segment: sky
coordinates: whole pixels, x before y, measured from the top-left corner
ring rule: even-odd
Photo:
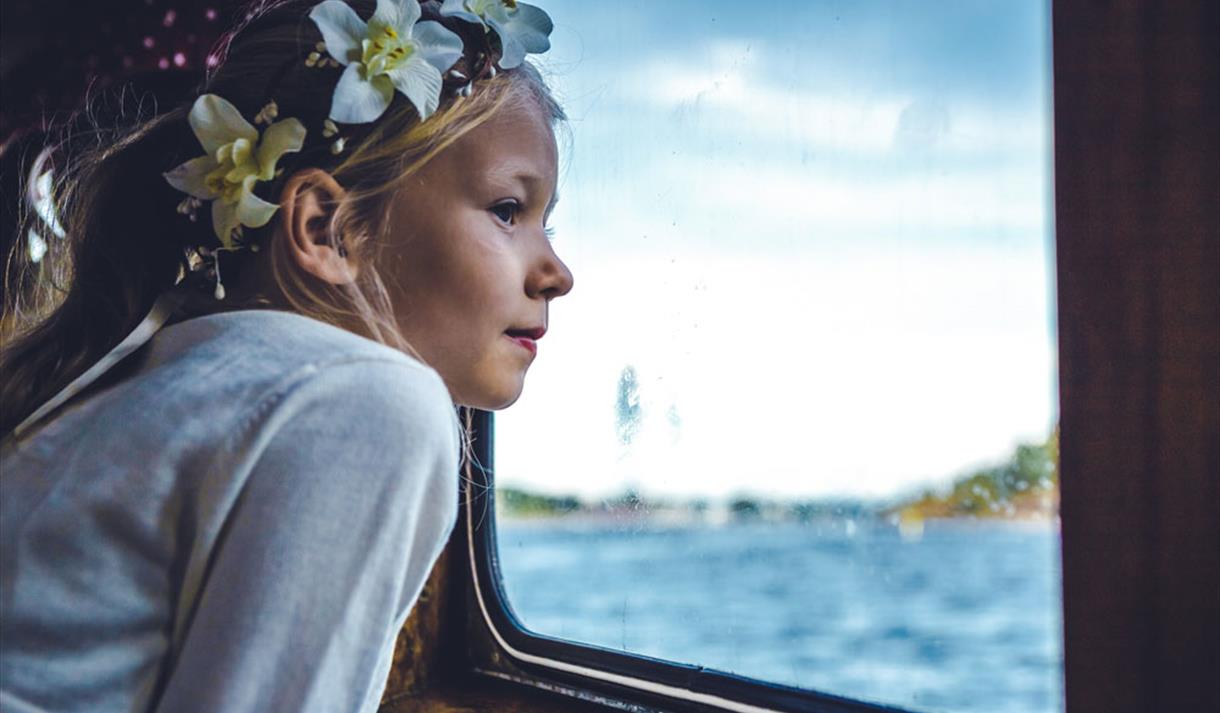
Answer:
[[[652,496],[721,498],[741,494],[785,498],[892,497],[948,482],[971,468],[998,463],[1019,443],[1044,440],[1057,419],[1053,216],[1051,212],[1048,8],[1041,2],[730,2],[726,0],[597,3],[547,0],[544,6],[555,22],[551,51],[538,60],[571,118],[562,136],[560,201],[552,217],[556,250],[574,272],[575,289],[551,305],[550,324],[518,404],[496,415],[495,469],[498,484],[595,499],[633,488]],[[638,374],[642,418],[631,442],[620,440],[615,408],[619,377],[628,365]]]

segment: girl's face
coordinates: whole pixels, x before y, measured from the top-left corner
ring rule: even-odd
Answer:
[[[391,216],[392,248],[384,271],[403,333],[428,364],[440,373],[456,403],[489,410],[507,407],[520,396],[526,371],[535,357],[535,339],[548,328],[548,302],[571,291],[574,277],[554,252],[544,226],[556,199],[557,146],[549,123],[537,108],[506,108],[453,144],[405,181],[393,200]]]

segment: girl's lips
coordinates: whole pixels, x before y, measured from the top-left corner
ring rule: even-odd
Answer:
[[[514,336],[505,334],[506,337],[528,351],[533,355],[536,355],[537,351],[537,345],[535,340],[531,338],[523,336]]]

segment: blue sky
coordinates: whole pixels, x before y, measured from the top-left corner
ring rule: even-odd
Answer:
[[[555,225],[557,250],[575,272],[576,290],[552,306],[552,323],[518,404],[498,416],[497,476],[502,483],[595,497],[634,487],[658,495],[886,496],[945,481],[965,469],[1002,458],[1017,441],[1043,439],[1056,418],[1047,9],[1041,2],[545,2],[556,24],[552,49],[540,62],[571,116]],[[618,374],[629,364],[639,372],[644,415],[639,436],[626,447],[617,441],[613,408]]]

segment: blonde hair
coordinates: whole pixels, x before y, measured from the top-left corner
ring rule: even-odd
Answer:
[[[198,154],[198,143],[188,128],[185,105],[148,119],[138,113],[131,127],[77,129],[52,147],[56,182],[52,194],[66,237],[52,242],[42,261],[34,266],[15,249],[6,264],[4,312],[0,320],[0,434],[10,433],[25,417],[109,350],[138,323],[158,296],[175,285],[186,268],[184,249],[213,241],[207,219],[191,224],[174,210],[181,196],[166,184],[160,173]],[[330,286],[304,273],[289,256],[285,241],[272,240],[279,219],[246,236],[269,247],[265,254],[233,253],[222,257],[227,283],[265,256],[270,280],[251,293],[218,302],[209,297],[190,300],[186,308],[191,315],[272,304],[352,331],[420,358],[401,333],[378,262],[388,234],[390,199],[401,182],[476,127],[510,106],[530,106],[553,125],[566,118],[537,69],[527,63],[477,82],[470,97],[445,96],[434,114],[421,123],[409,102],[399,96],[375,123],[351,130],[346,149],[335,157],[321,141],[290,157],[284,174],[307,168],[327,170],[344,188],[347,196],[336,206],[327,234],[336,247],[342,235],[343,247],[362,265],[354,284]],[[320,37],[306,16],[317,0],[287,0],[263,6],[226,39],[224,60],[211,73],[199,93],[214,92],[234,104],[247,117],[255,115],[272,89],[282,116],[299,116],[312,131],[325,117],[336,77],[303,66],[301,59]],[[18,236],[38,226],[39,216],[27,209]],[[373,11],[371,0],[349,0],[367,18]],[[265,189],[274,196],[282,178]]]

